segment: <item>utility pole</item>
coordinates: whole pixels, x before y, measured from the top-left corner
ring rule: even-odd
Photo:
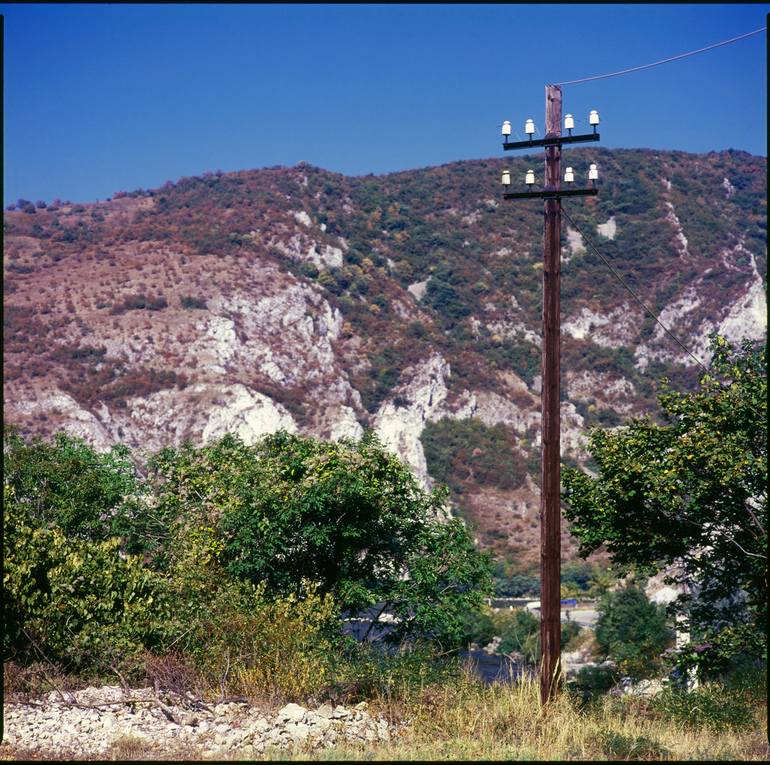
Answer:
[[[560,579],[560,321],[561,196],[593,196],[597,194],[596,188],[561,190],[561,144],[600,140],[596,129],[599,114],[591,112],[589,121],[595,131],[590,134],[573,136],[574,121],[571,114],[565,118],[565,126],[569,131],[569,136],[561,137],[562,95],[560,86],[546,85],[545,138],[533,141],[534,125],[532,120],[527,121],[525,132],[530,135],[529,141],[509,142],[510,122],[503,123],[504,150],[545,147],[545,182],[543,190],[504,194],[505,199],[544,199],[543,312],[541,379],[541,500],[540,504],[541,538],[540,568],[541,582],[540,610],[541,614],[540,633],[541,642],[540,685],[541,702],[543,706],[555,697],[561,684],[560,614],[561,610]],[[575,180],[572,168],[567,168],[564,181],[569,184]],[[596,166],[591,164],[589,179],[593,182],[598,176]],[[504,186],[510,186],[510,172],[504,170],[502,180]],[[528,171],[525,182],[530,186],[534,184],[534,172]]]
[[[540,574],[541,578],[541,622],[540,626],[541,652],[540,686],[542,703],[555,697],[560,675],[560,387],[560,304],[561,200],[556,197],[544,200],[543,303],[543,347],[541,367],[541,445],[542,449],[540,518],[541,524]],[[546,139],[561,137],[562,93],[558,86],[547,85],[546,90]],[[561,185],[561,147],[557,144],[545,148],[545,188],[559,190]]]

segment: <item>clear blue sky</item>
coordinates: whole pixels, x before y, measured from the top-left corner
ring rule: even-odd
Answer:
[[[765,26],[770,4],[722,5],[543,4],[475,5],[16,5],[0,4],[5,26],[5,155],[4,202],[26,199],[89,201],[211,170],[228,171],[305,162],[348,175],[387,172],[500,155],[500,124],[507,118],[521,135],[527,116],[543,129],[544,84],[617,71],[706,46]],[[646,71],[564,88],[564,110],[586,121],[589,109],[599,109],[603,147],[676,149],[695,152],[733,148],[766,156],[766,33]]]

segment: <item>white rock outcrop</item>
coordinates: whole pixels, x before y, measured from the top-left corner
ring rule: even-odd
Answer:
[[[290,413],[280,404],[273,401],[266,395],[249,389],[241,383],[221,388],[220,396],[224,399],[221,404],[211,406],[208,412],[208,420],[202,432],[202,439],[204,443],[230,433],[236,435],[247,444],[251,444],[264,435],[283,429],[294,434],[298,429]]]
[[[86,410],[70,395],[59,390],[34,398],[19,398],[14,403],[15,410],[23,415],[32,416],[42,413],[53,413],[66,424],[66,432],[72,436],[84,439],[99,451],[108,451],[117,440],[107,407],[102,403],[99,414]]]
[[[432,480],[428,475],[424,452],[419,438],[426,423],[434,418],[447,396],[446,378],[451,374],[449,364],[437,353],[429,358],[415,369],[406,370],[403,377],[409,380],[395,389],[396,397],[408,403],[398,406],[391,400],[384,402],[373,418],[375,431],[385,445],[404,460],[414,471],[421,484],[427,488],[432,487]]]
[[[615,238],[617,231],[617,225],[615,217],[611,216],[605,223],[597,225],[597,232],[605,238],[612,240]]]

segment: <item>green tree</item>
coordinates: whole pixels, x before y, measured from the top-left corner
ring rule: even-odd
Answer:
[[[49,443],[37,436],[27,440],[10,425],[4,426],[4,484],[13,488],[15,501],[24,506],[30,523],[35,527],[59,527],[66,536],[93,541],[102,541],[120,536],[129,552],[140,552],[146,548],[152,535],[153,515],[142,500],[143,484],[136,467],[130,457],[130,450],[123,445],[115,445],[107,453],[100,453],[80,439],[59,432]]]
[[[724,640],[729,634],[733,655],[743,651],[755,656],[767,651],[763,635],[767,612],[767,540],[764,522],[767,497],[767,410],[766,347],[746,341],[737,350],[721,337],[711,336],[713,356],[709,373],[702,375],[698,389],[690,393],[675,392],[665,383],[659,398],[665,422],[658,424],[647,418],[636,419],[614,431],[594,429],[589,436],[589,450],[599,468],[596,478],[576,469],[566,468],[563,474],[566,515],[585,555],[604,544],[615,563],[647,574],[669,567],[668,582],[687,584],[691,589],[673,605],[686,618],[691,636],[698,644],[696,653],[702,666],[708,666],[711,646],[720,645],[720,663],[728,657]]]
[[[256,584],[264,582],[270,593],[284,595],[297,591],[304,579],[318,584],[320,594],[331,593],[342,610],[351,617],[375,606],[399,619],[389,636],[395,640],[410,636],[428,637],[444,644],[456,644],[462,634],[462,611],[477,608],[491,587],[490,560],[476,550],[470,536],[460,521],[442,518],[446,491],[423,492],[409,470],[369,433],[359,442],[325,443],[279,431],[250,447],[231,435],[197,450],[188,444],[178,449],[163,449],[150,465],[160,515],[178,518],[174,534],[179,539],[192,527],[213,529],[211,549],[231,577]]]
[[[637,586],[628,586],[605,594],[598,607],[599,615],[595,629],[596,642],[604,656],[616,662],[621,673],[635,680],[653,676],[660,666],[660,656],[671,642],[674,633],[667,627],[665,609],[650,602],[644,592]]]

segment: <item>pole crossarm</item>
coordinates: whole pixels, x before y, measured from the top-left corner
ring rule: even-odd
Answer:
[[[502,144],[504,151],[531,148],[546,147],[600,140],[600,133],[591,133],[582,135],[570,136],[555,136],[534,140],[511,142],[505,142]]]
[[[552,199],[571,196],[594,196],[598,195],[598,189],[593,188],[589,189],[546,190],[543,191],[521,192],[503,193],[503,199]]]

